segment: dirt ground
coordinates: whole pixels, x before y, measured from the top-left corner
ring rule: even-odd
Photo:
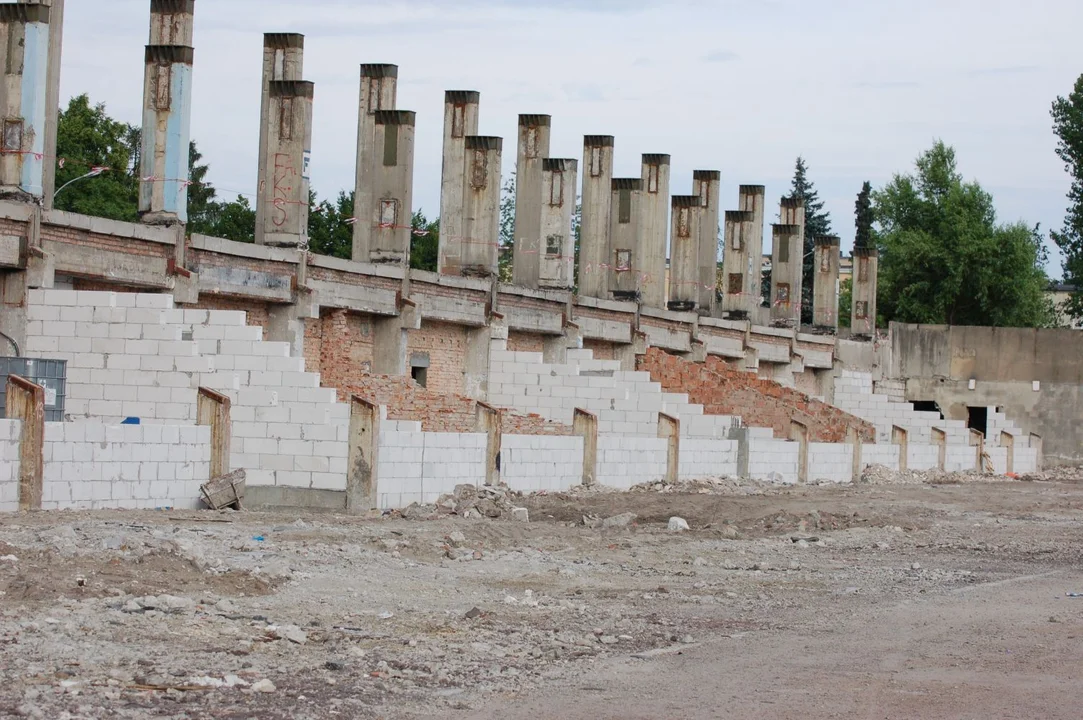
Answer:
[[[1011,482],[971,477],[888,476],[854,486],[777,488],[735,483],[618,493],[592,492],[515,499],[530,510],[530,522],[447,517],[434,521],[244,512],[67,512],[4,516],[0,530],[0,718],[530,718],[1078,718],[1083,700],[1083,600],[1067,593],[1083,593],[1083,470]],[[692,529],[670,533],[665,524],[677,515]],[[602,522],[632,512],[636,520]]]

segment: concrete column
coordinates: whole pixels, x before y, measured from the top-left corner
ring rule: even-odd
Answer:
[[[716,303],[719,224],[720,218],[720,171],[712,170],[696,170],[693,174],[693,194],[699,196],[702,210],[698,244],[699,296],[698,309],[700,314],[708,316],[713,315]]]
[[[742,232],[744,242],[748,248],[748,262],[746,285],[749,294],[750,312],[761,305],[763,301],[762,284],[762,269],[765,199],[765,187],[761,185],[742,185],[739,189],[740,210],[752,213],[751,221],[746,219]]]
[[[485,400],[488,396],[489,356],[491,344],[491,331],[489,327],[472,328],[468,326],[465,330],[466,338],[466,348],[464,360],[464,369],[463,394],[470,398]]]
[[[396,316],[375,318],[373,322],[373,351],[372,374],[402,376],[407,374],[407,331],[420,329],[421,316],[420,308],[413,302],[404,298],[400,303],[400,313]]]
[[[477,136],[480,95],[477,91],[445,91],[445,102],[443,150],[439,228],[439,272],[446,274],[459,275],[462,271],[462,256],[463,220],[466,156],[465,139],[469,136]]]
[[[669,200],[670,156],[665,154],[643,154],[642,159],[642,191],[640,241],[639,257],[635,267],[640,274],[641,286],[641,303],[650,307],[665,309],[665,272],[666,268]]]
[[[583,438],[583,463],[582,486],[591,486],[595,484],[597,473],[598,420],[596,415],[586,410],[575,408],[573,419],[573,433]]]
[[[187,222],[187,182],[189,178],[189,153],[192,100],[193,30],[194,0],[153,0],[151,4],[150,42],[145,51],[145,69],[139,197],[139,212],[141,221],[148,224],[169,225]]]
[[[704,211],[700,195],[672,196],[672,228],[670,236],[670,272],[668,309],[678,311],[691,311],[696,309],[700,297],[701,283],[699,263],[699,242],[701,238],[701,228]]]
[[[639,299],[640,279],[636,269],[639,265],[641,212],[643,181],[638,178],[614,178],[611,182],[611,213],[609,235],[609,260],[608,287],[614,299]]]
[[[800,326],[801,307],[803,242],[800,225],[774,224],[772,228],[773,247],[772,252],[771,295],[770,317],[774,323],[791,327]]]
[[[3,113],[2,144],[3,152],[0,156],[0,197],[29,202],[39,202],[43,195],[44,169],[46,163],[55,163],[55,158],[47,158],[45,152],[46,122],[47,113],[50,24],[50,8],[44,5],[4,4],[0,6],[0,67],[4,80],[0,85],[0,109]]]
[[[873,337],[876,332],[876,315],[878,252],[875,248],[855,248],[853,252],[852,308],[851,327],[852,334],[861,337]]]
[[[52,210],[56,185],[57,155],[56,151],[59,109],[59,95],[63,30],[64,0],[18,0],[21,4],[34,5],[41,5],[49,7],[49,40],[45,118],[44,159],[42,178],[42,207],[46,210]]]
[[[308,238],[309,186],[309,164],[314,83],[305,81],[272,81],[269,88],[270,100],[267,134],[269,156],[261,186],[262,190],[257,199],[257,205],[263,205],[263,244],[285,247],[302,247],[307,245]]]
[[[722,311],[734,318],[746,319],[754,306],[753,300],[758,296],[759,287],[758,283],[750,289],[748,268],[750,261],[750,250],[745,237],[745,231],[751,228],[754,216],[753,212],[737,211],[726,211],[724,217],[725,224],[723,258],[722,299]]]
[[[460,274],[477,277],[495,277],[498,271],[499,214],[501,180],[502,139],[498,137],[468,136],[465,141],[464,178],[462,221],[462,238],[460,242]]]
[[[360,512],[378,507],[378,457],[381,413],[378,406],[356,395],[352,395],[350,409],[349,438],[345,506],[348,512]]]
[[[612,260],[609,253],[609,238],[612,191],[614,140],[612,136],[588,136],[584,137],[582,197],[578,283],[578,293],[583,296],[608,299],[608,266]]]
[[[269,211],[268,203],[264,202],[265,195],[271,191],[272,184],[267,179],[270,173],[269,165],[273,167],[274,153],[271,148],[270,124],[271,105],[270,84],[276,81],[301,81],[303,69],[304,35],[289,33],[266,33],[264,37],[261,106],[259,136],[255,244],[264,244],[266,217]]]
[[[930,430],[932,444],[938,447],[938,469],[944,471],[946,467],[947,432],[940,428],[932,427]]]
[[[840,238],[832,236],[819,236],[814,239],[813,323],[816,327],[833,330],[838,328],[838,315],[840,248]]]
[[[549,115],[521,114],[519,118],[516,176],[515,218],[513,256],[513,284],[537,289],[539,285],[542,248],[541,223],[543,190],[542,186],[543,160],[549,157],[551,119]]]
[[[352,259],[368,263],[377,241],[376,237],[380,232],[380,226],[385,224],[382,215],[381,191],[377,187],[382,179],[381,167],[386,165],[387,157],[384,146],[377,138],[377,113],[396,110],[396,100],[398,66],[389,64],[362,64],[360,72],[357,154],[355,176],[354,213]]]
[[[676,484],[679,479],[679,456],[680,434],[680,422],[678,418],[662,413],[658,413],[657,437],[667,439],[667,460],[664,481],[668,484]]]
[[[808,481],[809,449],[809,433],[807,425],[795,420],[791,420],[790,429],[790,440],[799,443],[798,473],[798,482],[805,485]]]
[[[578,160],[573,159],[544,159],[542,163],[541,212],[540,236],[544,241],[540,262],[539,288],[571,289],[574,285],[575,239],[572,233],[572,216],[576,201],[577,175]]]
[[[892,444],[898,446],[899,452],[898,470],[905,472],[908,468],[908,431],[901,426],[893,425],[892,429],[891,440]]]
[[[412,191],[414,156],[415,112],[400,110],[382,110],[374,113],[376,147],[380,156],[371,167],[372,172],[366,180],[368,197],[372,207],[369,212],[363,212],[354,226],[354,260],[379,263],[394,263],[408,266],[411,237]],[[358,243],[357,229],[364,224],[370,225],[369,231],[363,243]],[[369,244],[369,254],[358,254],[364,244]]]

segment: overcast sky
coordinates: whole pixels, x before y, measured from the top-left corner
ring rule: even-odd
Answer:
[[[1062,223],[1069,180],[1055,154],[1048,107],[1057,95],[1066,95],[1083,69],[1083,1],[1064,0],[667,0],[197,0],[192,131],[221,196],[255,191],[262,32],[283,31],[306,34],[305,79],[315,82],[312,184],[322,198],[353,187],[359,63],[379,62],[399,64],[398,107],[417,111],[414,203],[431,217],[438,214],[444,89],[481,91],[480,134],[505,137],[504,173],[513,170],[518,113],[552,114],[552,156],[581,158],[583,134],[615,135],[617,176],[638,176],[641,152],[672,154],[672,194],[689,194],[693,169],[721,169],[724,210],[736,208],[738,184],[766,184],[770,207],[787,191],[796,156],[803,155],[846,249],[853,243],[853,200],[864,179],[881,186],[939,137],[957,149],[962,172],[994,194],[1001,221],[1040,222],[1045,230]],[[85,91],[118,119],[138,124],[149,13],[148,0],[67,0],[61,102]],[[1061,262],[1055,254],[1050,270],[1059,275]]]

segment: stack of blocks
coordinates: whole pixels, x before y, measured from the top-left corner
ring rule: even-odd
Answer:
[[[420,422],[391,421],[381,423],[377,461],[377,475],[379,482],[377,502],[381,509],[402,508],[414,503],[433,503],[443,494],[453,492],[456,485],[465,484],[478,485],[484,482],[487,435],[482,433],[422,433]]]
[[[21,422],[17,420],[0,419],[0,512],[10,512],[19,510],[19,492],[18,488],[20,465],[20,450]]]

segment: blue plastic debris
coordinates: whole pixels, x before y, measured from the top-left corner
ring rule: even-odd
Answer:
[[[141,425],[140,418],[136,417],[128,417],[121,421],[121,424],[126,425]]]
[[[265,537],[261,535],[253,536],[253,540],[259,542],[263,542],[265,541]]]

